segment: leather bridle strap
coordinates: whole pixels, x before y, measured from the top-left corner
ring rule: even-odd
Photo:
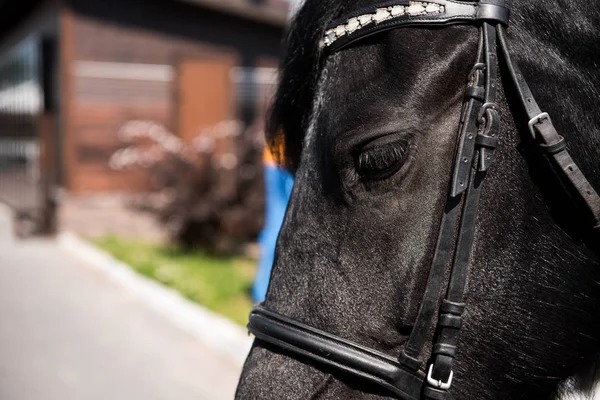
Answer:
[[[516,90],[521,105],[529,120],[529,130],[536,142],[545,154],[562,183],[577,203],[582,204],[586,208],[591,220],[591,228],[600,230],[600,197],[573,160],[569,153],[564,139],[556,130],[548,114],[541,110],[534,97],[517,64],[512,61],[504,27],[499,27],[498,32],[499,39],[507,67]]]
[[[432,358],[427,377],[428,386],[424,390],[425,398],[435,400],[446,399],[449,395],[448,390],[452,382],[453,374],[453,361],[457,354],[459,334],[462,324],[462,315],[465,309],[464,296],[475,234],[477,213],[484,180],[498,142],[499,118],[496,102],[498,71],[496,40],[496,27],[484,22],[482,29],[485,52],[485,101],[478,115],[477,131],[472,133],[475,137],[476,151],[474,156],[467,162],[474,167],[470,169],[469,186],[464,196],[463,207],[456,249],[446,296],[442,303],[437,324],[439,331],[432,350]],[[464,158],[459,161],[465,162]]]
[[[424,374],[414,374],[403,369],[397,360],[384,354],[327,333],[268,310],[261,306],[257,306],[250,314],[248,329],[257,339],[311,360],[372,382],[407,400],[419,400],[424,377]]]
[[[485,99],[485,78],[484,74],[485,64],[483,32],[481,33],[476,61],[470,73],[459,127],[459,133],[456,144],[457,148],[451,180],[451,185],[442,220],[435,251],[422,301],[409,339],[400,357],[400,362],[408,368],[415,371],[423,368],[422,351],[426,342],[430,340],[428,336],[434,317],[439,306],[439,300],[446,269],[451,259],[455,246],[455,237],[461,214],[462,194],[468,186],[472,163],[463,160],[472,160],[475,150],[475,139],[477,132],[478,116]]]

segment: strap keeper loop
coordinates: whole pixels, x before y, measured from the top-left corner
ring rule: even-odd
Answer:
[[[504,0],[483,0],[478,4],[477,18],[487,21],[491,21],[503,24],[503,25],[508,26],[510,17],[510,10],[506,6]]]
[[[444,327],[456,329],[460,329],[462,325],[462,317],[457,315],[447,314],[440,315],[438,326],[439,325],[440,327]]]
[[[485,89],[482,87],[468,86],[466,89],[466,97],[476,99],[482,102],[484,101],[485,97]]]
[[[540,143],[540,148],[546,153],[550,155],[553,155],[559,153],[563,151],[567,148],[567,146],[566,142],[562,136],[560,136],[560,139],[554,143],[548,145],[543,143]]]
[[[422,365],[422,361],[419,359],[410,356],[406,354],[407,353],[403,350],[401,354],[399,359],[400,363],[412,370],[414,371],[418,371]]]
[[[445,390],[441,390],[433,387],[427,386],[424,389],[423,394],[425,399],[430,400],[449,400],[449,392]]]
[[[441,312],[460,316],[464,313],[465,305],[464,303],[457,303],[449,301],[445,299],[444,299],[441,306]]]
[[[434,345],[433,350],[433,354],[440,355],[444,355],[453,358],[455,358],[457,354],[457,346],[441,343],[439,343]]]
[[[488,148],[493,149],[497,148],[499,142],[499,138],[498,137],[490,136],[482,134],[478,134],[476,138],[476,143],[481,146],[484,147]]]

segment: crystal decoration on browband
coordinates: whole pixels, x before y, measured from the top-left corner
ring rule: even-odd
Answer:
[[[349,19],[344,23],[326,31],[322,42],[325,47],[329,46],[342,37],[349,35],[371,24],[378,24],[385,21],[405,16],[409,17],[433,15],[444,13],[444,6],[436,3],[411,1],[409,5],[395,5],[382,8],[378,8],[375,12],[354,17]]]

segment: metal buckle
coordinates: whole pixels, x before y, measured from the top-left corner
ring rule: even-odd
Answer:
[[[534,129],[535,125],[541,122],[545,119],[547,119],[552,123],[551,119],[548,113],[547,112],[543,112],[533,118],[529,121],[528,126],[533,138],[536,139],[536,133]]]
[[[476,63],[471,70],[469,74],[469,79],[468,77],[469,82],[473,82],[475,80],[475,76],[476,72],[480,71],[484,71],[486,67],[486,64],[484,63]]]
[[[499,106],[495,103],[488,102],[488,103],[483,104],[480,110],[478,117],[478,122],[481,124],[485,122],[484,120],[484,116],[486,113],[488,109],[496,110],[497,112],[498,107]]]
[[[453,372],[451,369],[450,375],[447,382],[444,382],[440,380],[437,380],[433,379],[432,374],[434,365],[432,364],[431,363],[427,376],[427,382],[432,386],[438,389],[445,390],[449,390],[451,387],[453,379]]]

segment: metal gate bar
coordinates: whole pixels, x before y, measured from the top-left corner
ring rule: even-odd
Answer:
[[[40,81],[40,54],[39,43],[33,40],[23,42],[14,49],[0,57],[0,201],[15,210],[17,216],[31,220],[35,225],[43,205],[40,182],[40,152],[39,127],[42,103],[42,91]]]

